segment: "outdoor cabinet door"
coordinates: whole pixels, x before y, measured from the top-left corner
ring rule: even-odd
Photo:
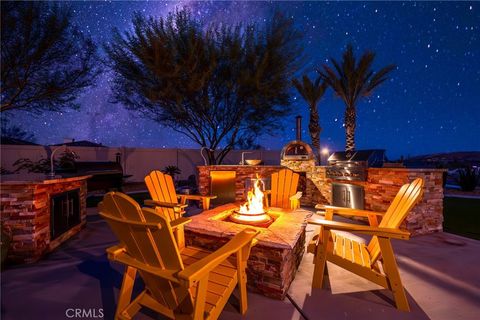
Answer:
[[[228,203],[235,202],[235,189],[236,171],[210,171],[210,178],[211,182],[210,189],[210,195],[216,195],[217,197],[216,199],[212,199],[212,203],[216,205]]]

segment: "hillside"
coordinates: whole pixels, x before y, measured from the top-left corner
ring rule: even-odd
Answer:
[[[441,153],[425,155],[417,156],[409,158],[404,160],[404,164],[408,167],[432,167],[455,168],[467,166],[480,166],[480,151],[466,151],[464,152],[459,152]]]

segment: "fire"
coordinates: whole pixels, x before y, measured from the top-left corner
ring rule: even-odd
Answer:
[[[263,227],[268,227],[273,221],[272,217],[271,217],[265,212],[263,204],[264,194],[261,188],[261,182],[263,185],[263,181],[261,181],[258,176],[254,179],[254,183],[253,190],[249,191],[247,195],[247,202],[243,205],[240,206],[239,210],[233,211],[229,218],[232,221],[236,223],[245,224]]]
[[[261,181],[257,174],[257,179],[255,179],[253,191],[248,191],[247,200],[245,204],[240,206],[239,213],[246,215],[256,215],[265,213],[263,203],[264,194],[261,189],[261,184],[260,186]]]

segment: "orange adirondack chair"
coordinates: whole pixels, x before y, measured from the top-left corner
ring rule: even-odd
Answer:
[[[216,198],[216,196],[188,195],[179,194],[179,195],[176,194],[175,187],[171,176],[163,173],[160,171],[156,170],[151,172],[146,176],[144,180],[146,184],[151,197],[153,201],[147,202],[151,205],[155,204],[155,202],[177,204],[180,198],[180,204],[185,205],[187,200],[201,200],[203,210],[208,210],[210,206],[210,200]],[[179,217],[176,214],[171,217],[174,218]]]
[[[333,263],[381,286],[392,291],[397,308],[409,312],[409,306],[401,280],[390,239],[409,239],[410,233],[399,229],[400,225],[414,206],[420,199],[423,192],[424,181],[419,178],[408,184],[403,185],[385,213],[329,206],[317,206],[317,208],[325,209],[325,220],[317,218],[308,220],[309,224],[320,225],[320,231],[307,246],[307,252],[315,254],[314,263],[315,265],[312,284],[312,288],[322,288],[326,261]],[[352,216],[359,216],[368,218],[370,226],[359,225],[332,221],[334,213]],[[335,232],[336,230],[371,235],[372,239],[367,245],[348,238]],[[381,222],[378,223],[377,217],[382,217]]]
[[[234,289],[238,283],[240,294],[240,312],[245,315],[247,308],[246,277],[245,270],[251,247],[255,243],[256,230],[247,228],[238,234],[225,245],[213,253],[194,247],[179,249],[173,235],[173,230],[179,226],[187,223],[191,220],[183,217],[173,221],[152,209],[146,208],[142,209],[134,200],[122,193],[111,192],[107,194],[99,205],[100,215],[106,220],[121,243],[107,249],[108,259],[124,264],[126,268],[119,296],[115,319],[131,319],[142,307],[146,307],[172,319],[191,319],[195,320],[208,319],[212,320],[217,319]],[[132,300],[132,293],[137,271],[145,284],[145,289]]]
[[[289,209],[296,209],[300,207],[300,200],[299,200],[303,193],[297,191],[299,176],[298,174],[289,169],[283,169],[278,172],[271,174],[271,190],[266,190],[267,197],[265,197],[267,206]],[[268,195],[270,195],[270,202],[268,199]]]

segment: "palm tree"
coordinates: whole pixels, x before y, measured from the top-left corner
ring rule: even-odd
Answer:
[[[376,72],[372,71],[372,64],[375,56],[374,52],[366,51],[357,62],[354,55],[351,43],[344,53],[341,65],[333,58],[330,59],[333,65],[333,68],[323,64],[323,71],[318,70],[321,77],[334,91],[344,102],[346,106],[344,123],[346,132],[346,151],[355,151],[356,107],[360,98],[368,96],[381,84],[388,79],[387,75],[397,66],[389,65]]]
[[[314,83],[311,81],[307,75],[304,75],[301,83],[298,79],[293,79],[292,82],[294,86],[302,97],[307,103],[309,106],[310,113],[309,130],[314,150],[316,150],[317,154],[317,158],[320,164],[321,163],[320,140],[320,134],[322,130],[319,124],[319,117],[317,105],[321,98],[324,94],[328,85],[325,81],[322,82],[320,77],[317,78]]]

